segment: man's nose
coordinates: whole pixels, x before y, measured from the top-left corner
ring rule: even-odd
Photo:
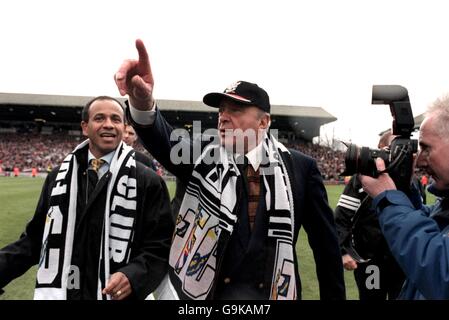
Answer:
[[[109,128],[113,127],[113,122],[110,118],[106,118],[103,124],[104,127],[108,127]]]
[[[229,120],[230,116],[229,118],[229,113],[226,111],[221,111],[219,114],[219,122],[221,122]]]
[[[418,153],[416,161],[416,166],[422,168],[427,166],[427,158],[425,154],[425,153],[420,150]]]

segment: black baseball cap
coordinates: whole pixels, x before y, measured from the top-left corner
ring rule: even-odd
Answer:
[[[223,93],[219,93],[215,92],[206,94],[203,98],[203,102],[207,105],[212,107],[219,108],[220,102],[224,99],[229,99],[243,105],[251,105],[255,106],[268,113],[270,113],[270,106],[269,97],[266,91],[260,87],[256,84],[244,81],[239,81],[234,83],[225,89]]]

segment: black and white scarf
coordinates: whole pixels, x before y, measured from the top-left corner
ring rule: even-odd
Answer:
[[[217,263],[222,257],[218,257],[217,250],[220,238],[230,238],[237,220],[238,187],[238,179],[242,179],[233,155],[226,151],[224,147],[217,145],[208,145],[196,163],[178,215],[169,258],[170,267],[169,274],[155,294],[161,299],[206,299],[212,291],[216,277]],[[266,196],[265,200],[269,222],[268,228],[270,273],[266,278],[271,280],[271,290],[270,299],[296,299],[297,295],[294,256],[295,252],[293,243],[294,235],[294,211],[292,190],[287,169],[281,154],[282,152],[286,159],[291,159],[289,151],[272,136],[266,135],[263,141],[263,160],[260,169]],[[203,160],[215,152],[219,152],[219,163]]]
[[[63,300],[67,298],[67,290],[75,288],[79,285],[79,271],[77,267],[71,265],[72,252],[75,228],[78,184],[78,170],[79,166],[75,154],[83,148],[87,148],[89,140],[86,140],[79,145],[64,160],[60,167],[50,194],[50,199],[42,242],[41,256],[38,269],[34,299],[38,300],[47,299]],[[137,185],[136,176],[136,163],[133,149],[122,142],[117,148],[110,165],[109,169],[111,176],[108,182],[104,214],[104,221],[101,245],[101,253],[98,259],[99,266],[97,295],[97,299],[110,298],[103,296],[101,292],[110,277],[110,270],[116,266],[125,263],[129,260],[136,210]]]

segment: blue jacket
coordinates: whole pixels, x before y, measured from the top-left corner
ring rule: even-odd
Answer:
[[[381,228],[393,255],[396,259],[406,275],[407,279],[400,294],[398,299],[449,299],[449,210],[448,203],[449,197],[429,188],[429,191],[440,197],[434,205],[426,206],[416,202],[416,195],[409,198],[402,192],[395,190],[386,191],[374,198],[373,204],[378,214]]]

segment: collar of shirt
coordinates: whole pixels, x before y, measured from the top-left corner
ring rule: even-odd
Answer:
[[[257,171],[262,161],[263,143],[261,142],[253,149],[248,152],[245,156],[247,157],[249,164],[253,167],[254,171]]]
[[[103,159],[105,162],[100,168],[98,172],[99,179],[100,178],[109,170],[110,164],[115,153],[115,150],[101,157],[100,159]],[[88,154],[88,159],[89,169],[90,167],[90,161],[95,158],[89,149]]]

